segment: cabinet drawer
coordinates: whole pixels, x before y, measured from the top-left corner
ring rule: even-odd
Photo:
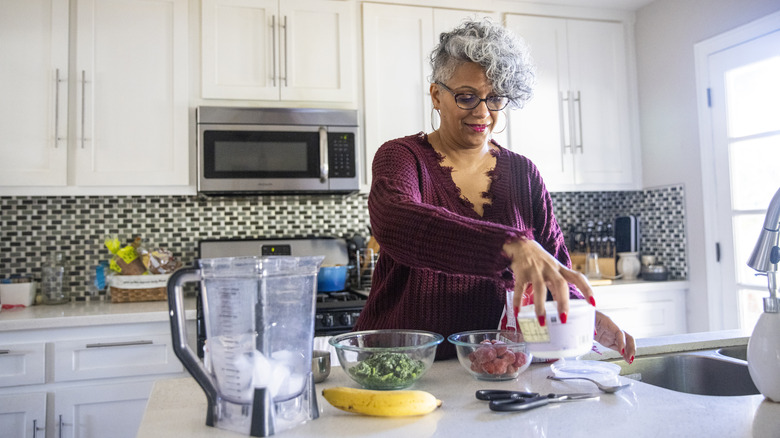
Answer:
[[[65,381],[175,373],[183,372],[182,366],[172,349],[170,335],[166,334],[148,335],[131,338],[104,338],[57,342],[54,346],[54,381]]]
[[[0,387],[14,386],[34,384],[41,384],[45,382],[45,343],[29,343],[25,344],[0,344]]]

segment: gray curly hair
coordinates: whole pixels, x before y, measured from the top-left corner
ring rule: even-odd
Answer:
[[[484,67],[488,79],[491,83],[496,94],[510,97],[510,108],[522,108],[527,101],[531,99],[535,82],[535,67],[525,43],[513,33],[487,17],[480,20],[467,20],[451,31],[442,33],[439,38],[439,43],[429,56],[432,69],[431,83],[439,82],[444,83],[451,79],[457,67],[466,62],[474,62]]]

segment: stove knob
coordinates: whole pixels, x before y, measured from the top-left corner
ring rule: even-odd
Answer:
[[[341,325],[346,326],[351,326],[352,324],[352,318],[351,314],[347,313],[343,313],[339,318]]]
[[[332,314],[327,314],[327,313],[322,315],[322,319],[321,322],[322,326],[327,327],[332,327],[334,324],[334,319]]]

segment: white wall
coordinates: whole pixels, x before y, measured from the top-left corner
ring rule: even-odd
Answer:
[[[689,331],[708,331],[706,284],[704,253],[715,248],[705,248],[700,152],[698,129],[694,55],[693,46],[697,43],[779,10],[780,0],[656,0],[636,12],[636,26],[637,64],[644,187],[648,188],[671,184],[685,184],[689,275],[691,288],[687,303]]]

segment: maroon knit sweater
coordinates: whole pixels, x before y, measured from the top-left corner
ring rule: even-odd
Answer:
[[[536,167],[525,157],[500,147],[496,157],[496,167],[490,174],[492,181],[488,194],[491,204],[485,206],[482,218],[474,211],[471,204],[463,199],[451,176],[451,168],[440,166],[442,156],[433,149],[424,132],[386,142],[377,152],[373,162],[373,180],[368,202],[371,226],[381,251],[373,276],[371,292],[355,326],[356,330],[383,329],[416,329],[432,331],[447,336],[460,331],[497,328],[502,312],[507,288],[513,288],[514,280],[502,247],[508,240],[522,236],[533,238],[562,263],[570,267],[570,258],[564,244],[563,235],[555,219],[550,196]],[[437,360],[455,356],[454,346],[445,340],[437,349]],[[574,286],[570,285],[571,297],[582,298]]]

